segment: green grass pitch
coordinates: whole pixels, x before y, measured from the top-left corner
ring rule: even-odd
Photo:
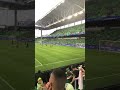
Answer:
[[[16,48],[14,44],[13,46],[11,43],[11,41],[7,40],[0,40],[0,90],[32,90],[30,89],[34,87],[34,75],[33,77],[35,69],[34,62],[34,58],[35,54],[34,45],[33,43],[29,43],[30,48],[26,48],[24,43],[19,43],[19,48]],[[27,82],[29,83],[26,83]]]
[[[35,45],[35,71],[42,70],[40,71],[44,71],[56,68],[65,66],[73,64],[78,63],[85,61],[85,49],[72,47],[62,46],[57,46],[53,45],[55,46],[46,45],[48,46],[44,45],[43,46],[37,43]]]
[[[75,63],[83,62],[85,59],[86,65],[86,69],[85,67],[86,73],[86,75],[85,86],[89,88],[84,90],[94,90],[94,88],[102,87],[111,85],[116,84],[120,84],[120,69],[119,71],[120,65],[120,53],[109,52],[105,52],[103,51],[102,53],[96,50],[91,52],[91,50],[86,52],[86,57],[85,54],[85,49],[73,48],[75,47],[56,46],[50,47],[50,45],[46,46],[42,46],[39,44],[35,44],[35,51],[34,48],[34,44],[33,44],[33,48],[30,48],[32,45],[31,43],[29,48],[26,48],[25,49],[24,43],[21,43],[19,48],[15,48],[15,46],[11,46],[11,41],[5,41],[1,40],[0,43],[0,90],[25,90],[31,90],[31,87],[34,87],[34,76],[33,76],[35,72],[33,71],[41,70],[43,71],[72,64]],[[30,82],[33,80],[33,83],[27,83],[24,81]],[[34,56],[35,53],[35,58]],[[13,87],[14,89],[11,88]],[[97,61],[96,59],[97,57]],[[35,63],[35,67],[34,65]]]
[[[86,56],[85,63],[86,68],[85,71],[86,69],[86,73],[85,88],[86,86],[85,90],[94,90],[96,88],[100,88],[107,87],[113,85],[120,84],[120,53],[114,52],[99,51],[97,50],[87,50],[86,48],[86,52],[85,56],[86,54],[85,58]]]

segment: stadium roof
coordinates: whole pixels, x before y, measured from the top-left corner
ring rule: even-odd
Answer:
[[[75,22],[85,19],[85,12],[84,14],[85,10],[85,0],[65,0],[65,1],[57,5],[53,10],[49,11],[50,12],[46,14],[46,16],[41,19],[39,19],[36,23],[36,28],[42,29],[43,30],[47,30],[58,27],[64,25]]]
[[[33,9],[34,9],[35,5],[35,1],[33,0],[0,0],[0,9],[5,9],[16,10],[14,9],[20,10]]]

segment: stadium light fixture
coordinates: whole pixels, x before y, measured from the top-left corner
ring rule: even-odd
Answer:
[[[61,20],[57,21],[60,22],[61,22]]]
[[[72,14],[71,16],[68,16],[67,19],[71,19],[72,18]]]
[[[58,23],[59,22],[54,22],[53,25]]]
[[[62,21],[65,21],[65,19],[62,19]]]
[[[78,11],[78,14],[82,14],[83,12],[84,11],[80,11],[79,13]]]
[[[74,15],[75,17],[78,16],[78,13],[75,13]]]
[[[66,0],[62,0],[61,3],[64,3],[65,1]]]
[[[58,4],[58,5],[59,6],[61,3]]]

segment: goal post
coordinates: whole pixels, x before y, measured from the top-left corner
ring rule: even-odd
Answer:
[[[116,41],[108,40],[100,40],[99,43],[99,51],[103,51],[114,52],[120,52],[120,41]]]

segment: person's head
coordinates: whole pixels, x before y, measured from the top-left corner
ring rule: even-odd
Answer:
[[[64,71],[60,69],[55,69],[55,71],[54,69],[52,73],[51,73],[49,81],[52,85],[52,90],[64,90],[66,79],[66,75]]]
[[[77,70],[76,65],[72,65],[71,69],[72,67],[72,70],[76,70],[76,68]]]
[[[38,81],[38,84],[42,84],[42,78],[39,77],[37,81]]]
[[[71,70],[68,68],[66,68],[66,72],[69,72]]]
[[[78,69],[80,69],[78,70],[82,69],[82,65],[79,65]]]
[[[79,66],[82,68],[82,65]]]

